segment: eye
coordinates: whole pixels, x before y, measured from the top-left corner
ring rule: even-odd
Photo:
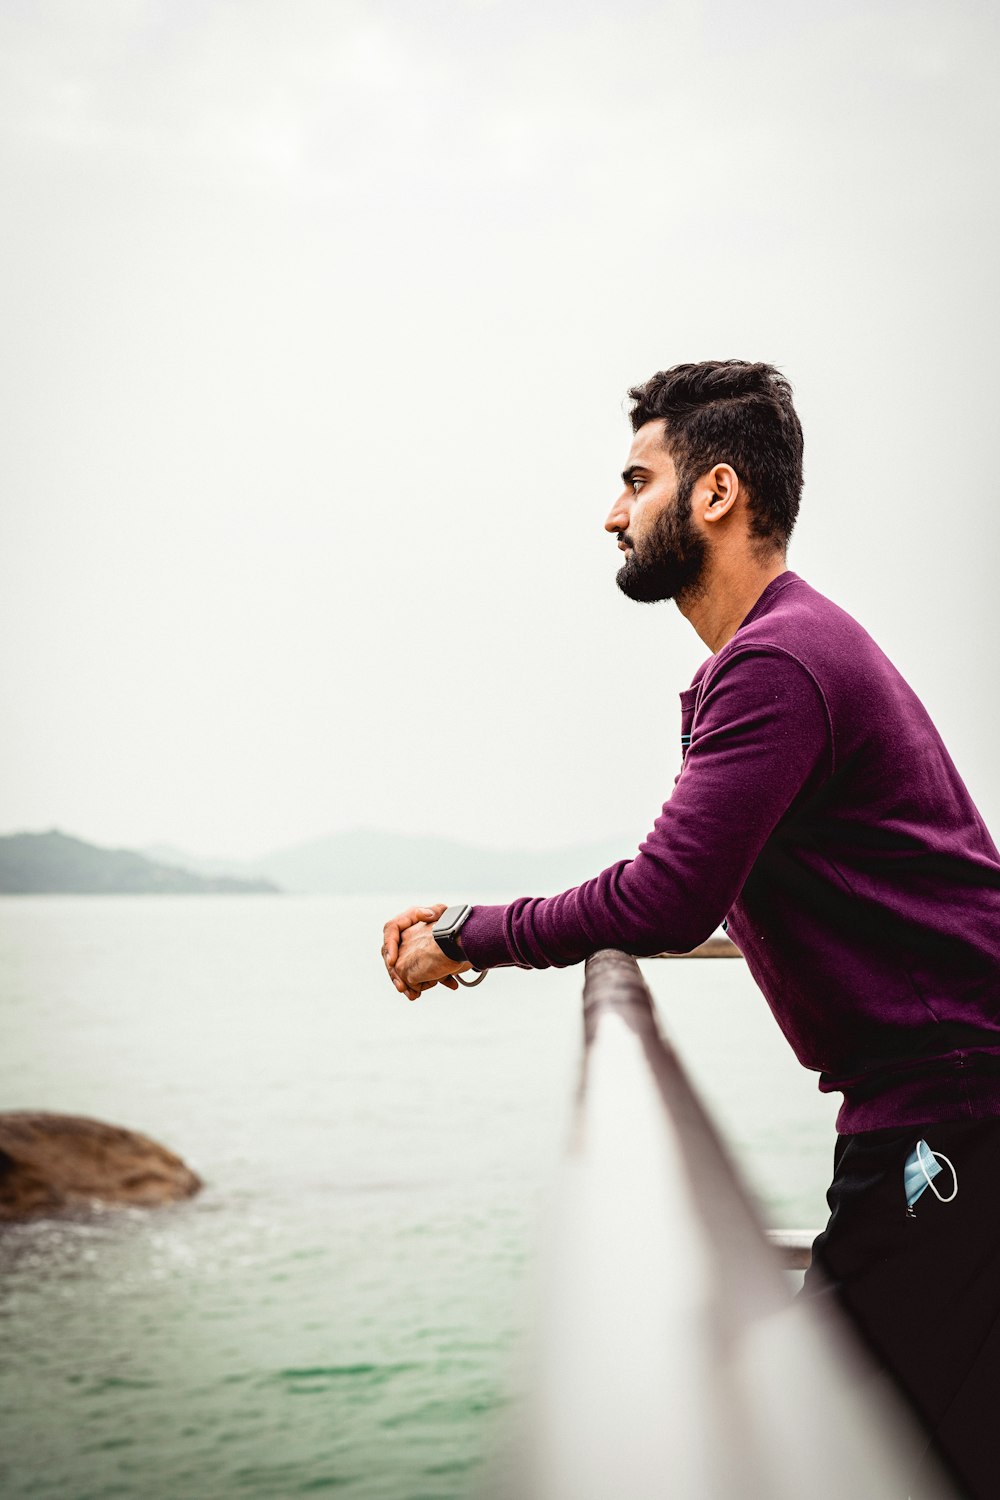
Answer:
[[[644,481],[639,478],[633,478],[630,482],[630,487],[634,495],[637,494]]]

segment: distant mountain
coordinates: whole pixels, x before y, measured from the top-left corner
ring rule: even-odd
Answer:
[[[53,830],[43,833],[21,833],[0,837],[0,894],[63,893],[101,894],[216,893],[265,893],[277,891],[278,886],[263,878],[242,879],[229,876],[203,876],[186,869],[163,864],[131,850],[102,848]]]
[[[378,893],[413,894],[414,899],[474,898],[477,892],[517,891],[526,894],[547,894],[578,884],[617,860],[632,856],[637,840],[626,837],[548,851],[504,851],[485,849],[452,840],[387,833],[381,830],[356,829],[279,850],[252,861],[238,862],[194,857],[168,846],[156,846],[145,853],[206,876],[254,876],[272,879],[290,892],[343,894]]]
[[[167,865],[207,877],[231,877],[241,879],[263,878],[261,861],[198,856],[169,843],[159,843],[143,847],[140,851],[145,858],[157,863]]]

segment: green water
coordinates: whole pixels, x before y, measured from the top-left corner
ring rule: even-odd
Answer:
[[[538,1220],[564,1143],[579,1052],[581,971],[494,974],[473,993],[438,991],[409,1006],[386,983],[377,964],[382,920],[400,904],[379,898],[11,898],[0,903],[0,1107],[80,1112],[144,1130],[179,1152],[205,1177],[206,1190],[189,1204],[156,1212],[108,1211],[81,1223],[43,1222],[0,1233],[0,1494],[68,1500],[176,1500],[333,1493],[355,1500],[453,1500],[473,1494],[517,1384],[515,1355],[526,1314]],[[835,1108],[798,1069],[740,963],[645,964],[664,1019],[777,1225],[815,1225],[822,1221]]]

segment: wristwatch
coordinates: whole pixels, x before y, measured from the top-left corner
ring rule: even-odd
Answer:
[[[435,924],[432,930],[434,940],[448,958],[454,962],[466,962],[466,956],[461,945],[460,933],[462,928],[472,911],[472,906],[468,904],[449,906]]]

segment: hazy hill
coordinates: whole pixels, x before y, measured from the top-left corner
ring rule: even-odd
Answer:
[[[363,893],[412,894],[414,899],[474,899],[477,892],[516,891],[525,894],[548,894],[582,882],[616,860],[632,856],[637,841],[627,837],[549,851],[500,851],[480,848],[453,840],[392,834],[381,830],[357,829],[300,844],[245,862],[202,859],[163,845],[146,852],[205,875],[259,875],[276,881],[288,891],[342,894]]]
[[[102,848],[54,830],[43,833],[20,833],[0,837],[0,894],[55,893],[116,894],[197,893],[265,893],[278,889],[273,883],[263,878],[242,879],[224,875],[204,876],[185,869],[163,864],[131,850]]]

